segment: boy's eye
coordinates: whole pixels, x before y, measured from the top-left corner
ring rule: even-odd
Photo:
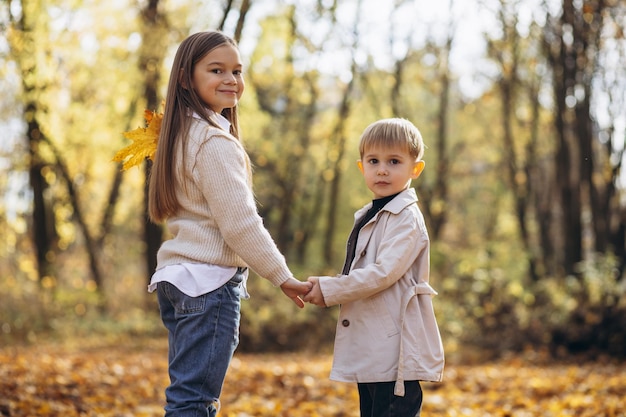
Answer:
[[[373,164],[379,163],[378,162],[378,160],[376,159],[370,159],[369,158],[368,163]]]
[[[399,160],[395,159],[393,159],[389,162],[394,165],[399,163]]]

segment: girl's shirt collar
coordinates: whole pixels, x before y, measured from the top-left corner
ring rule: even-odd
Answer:
[[[230,132],[230,129],[231,123],[222,115],[213,111],[213,110],[208,109],[208,112],[213,121],[217,123],[221,128],[227,132]],[[193,118],[202,119],[194,110],[193,114]]]

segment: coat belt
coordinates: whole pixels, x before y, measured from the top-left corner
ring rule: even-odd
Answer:
[[[407,309],[409,304],[413,297],[417,297],[419,295],[429,295],[434,296],[438,294],[428,283],[424,282],[411,287],[411,289],[405,293],[402,300],[402,304],[400,326],[400,345],[399,354],[398,371],[394,389],[394,395],[403,397],[405,395],[404,378],[404,353],[403,342],[405,329],[404,324]]]

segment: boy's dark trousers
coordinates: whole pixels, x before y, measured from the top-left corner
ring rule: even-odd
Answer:
[[[405,396],[402,397],[394,395],[394,390],[395,382],[362,383],[358,383],[358,387],[361,417],[420,417],[422,401],[422,390],[419,381],[405,381]]]

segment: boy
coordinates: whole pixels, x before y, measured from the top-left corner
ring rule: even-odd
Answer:
[[[308,277],[313,287],[303,300],[321,306],[341,305],[336,331],[333,366],[329,377],[333,380],[358,383],[361,417],[415,417],[421,415],[422,391],[419,381],[441,381],[444,363],[443,348],[432,305],[432,297],[437,293],[429,286],[429,239],[423,216],[417,204],[416,192],[410,187],[411,180],[418,178],[426,165],[422,159],[424,145],[420,132],[412,123],[404,119],[394,118],[380,120],[367,127],[360,140],[360,159],[357,163],[367,186],[373,194],[373,201],[355,213],[355,225],[348,240],[346,259],[342,273],[339,277],[319,276]]]

